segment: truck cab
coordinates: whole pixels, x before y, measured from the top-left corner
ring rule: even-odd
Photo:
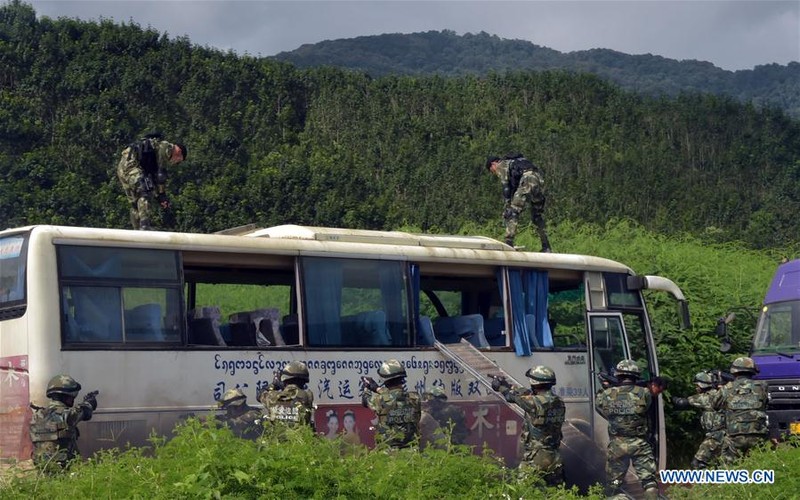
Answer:
[[[800,259],[780,264],[767,291],[760,314],[751,351],[751,355],[760,371],[755,378],[763,380],[768,384],[770,399],[768,411],[771,438],[784,437],[788,434],[800,435]]]

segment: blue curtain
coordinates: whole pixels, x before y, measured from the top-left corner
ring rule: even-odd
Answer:
[[[343,283],[341,262],[331,259],[305,258],[303,264],[305,299],[305,310],[307,325],[309,345],[314,346],[341,345],[342,340],[340,318],[342,285]]]
[[[531,356],[531,348],[530,333],[526,319],[525,295],[523,285],[522,274],[520,270],[508,269],[508,274],[512,319],[512,323],[515,351],[518,356]],[[498,282],[502,285],[502,280],[498,278]]]
[[[524,274],[525,278],[523,283],[525,295],[525,315],[532,315],[531,322],[533,326],[529,330],[532,343],[536,346],[543,348],[553,348],[553,341],[548,319],[548,300],[549,284],[548,273],[545,271],[526,271]]]
[[[406,346],[409,340],[402,337],[402,332],[406,329],[406,324],[403,303],[404,291],[403,268],[403,264],[399,262],[395,263],[381,263],[379,273],[380,285],[384,312],[385,310],[392,345]]]

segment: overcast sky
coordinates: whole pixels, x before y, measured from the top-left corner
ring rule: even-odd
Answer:
[[[34,6],[38,16],[79,18],[83,20],[111,19],[118,22],[131,22],[166,33],[172,38],[185,35],[195,44],[259,56],[269,56],[320,41],[386,33],[409,33],[433,30],[452,30],[459,34],[485,32],[509,39],[522,39],[563,52],[601,48],[607,48],[630,54],[652,54],[680,60],[693,59],[708,61],[726,70],[751,69],[756,65],[800,61],[800,0],[667,0],[611,1],[607,0],[513,1],[491,0],[454,1],[368,0],[355,1],[181,0],[136,1],[122,0],[22,0]]]

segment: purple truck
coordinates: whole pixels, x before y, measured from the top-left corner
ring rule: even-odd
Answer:
[[[787,434],[800,435],[800,259],[781,264],[778,268],[766,293],[755,334],[751,354],[760,371],[756,378],[767,381],[771,400],[768,407],[770,437],[783,437]]]

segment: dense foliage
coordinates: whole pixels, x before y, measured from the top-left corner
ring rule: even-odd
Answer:
[[[186,498],[246,498],[319,499],[342,498],[364,499],[521,498],[577,498],[577,493],[562,489],[540,489],[535,477],[523,478],[489,457],[475,455],[467,447],[453,447],[448,450],[428,448],[423,452],[378,450],[368,453],[364,450],[344,447],[341,442],[316,437],[307,429],[288,430],[284,433],[274,433],[269,430],[256,442],[237,439],[228,429],[213,428],[192,419],[178,429],[176,437],[167,442],[156,439],[153,453],[145,455],[141,449],[101,454],[94,462],[75,464],[68,476],[44,478],[32,470],[25,472],[17,471],[16,477],[0,483],[4,499],[53,498],[97,498],[102,497],[163,499]]]
[[[450,30],[408,34],[386,34],[328,41],[304,45],[295,50],[277,54],[276,59],[293,63],[299,67],[332,66],[364,71],[374,76],[383,76],[392,74],[461,76],[471,74],[523,70],[541,71],[560,70],[595,74],[626,89],[654,96],[696,92],[732,96],[744,103],[781,108],[796,118],[800,117],[800,63],[792,62],[785,66],[774,64],[757,66],[751,70],[725,71],[708,62],[693,60],[678,61],[650,54],[630,55],[607,49],[597,49],[564,53],[523,40],[509,40],[485,33],[457,35]]]
[[[533,477],[523,477],[487,456],[479,456],[460,446],[444,450],[429,448],[420,453],[408,450],[397,452],[343,448],[340,442],[317,437],[305,428],[279,435],[267,432],[255,442],[238,439],[228,430],[202,424],[196,420],[189,420],[177,429],[175,437],[168,441],[154,437],[152,449],[107,450],[88,462],[74,463],[67,474],[47,477],[30,468],[11,467],[0,474],[0,490],[4,499],[140,498],[155,499],[193,498],[294,498],[413,499],[604,498],[600,486],[593,486],[585,497],[574,490],[546,488]],[[688,488],[672,484],[667,491],[670,498],[704,498],[715,499],[744,498],[794,498],[799,486],[800,448],[783,443],[777,450],[765,449],[754,451],[750,457],[735,465],[737,469],[774,471],[775,484],[705,485]]]
[[[592,76],[558,72],[515,72],[482,76],[388,76],[380,78],[329,68],[299,70],[288,64],[197,47],[184,38],[173,39],[137,25],[41,18],[28,5],[14,0],[0,7],[0,172],[0,227],[45,223],[127,228],[127,205],[114,172],[122,147],[147,131],[158,130],[189,145],[188,161],[173,170],[169,186],[180,230],[206,232],[253,222],[263,225],[294,223],[366,228],[394,228],[408,223],[430,232],[455,232],[467,222],[485,223],[499,218],[500,186],[481,166],[487,154],[520,150],[545,169],[549,194],[548,220],[555,224],[570,220],[602,223],[611,218],[629,218],[654,231],[669,234],[693,233],[707,242],[741,240],[758,249],[790,243],[800,227],[796,214],[800,203],[800,124],[775,109],[761,111],[727,97],[685,94],[673,99],[639,97]]]

